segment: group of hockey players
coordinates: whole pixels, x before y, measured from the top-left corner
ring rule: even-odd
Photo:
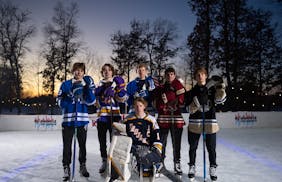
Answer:
[[[221,78],[209,79],[206,69],[201,67],[194,71],[194,79],[198,82],[190,91],[186,91],[181,82],[177,79],[176,70],[170,67],[165,70],[164,79],[162,82],[156,82],[156,79],[148,75],[148,69],[147,65],[142,63],[138,65],[137,69],[138,77],[127,84],[121,76],[116,75],[113,65],[107,63],[102,66],[101,71],[102,79],[96,87],[93,80],[90,76],[85,76],[85,67],[84,63],[76,62],[72,68],[73,78],[62,83],[59,91],[57,101],[63,112],[62,132],[63,140],[63,162],[64,173],[63,180],[68,181],[71,177],[71,173],[70,169],[72,152],[72,143],[73,137],[77,138],[79,146],[79,158],[80,166],[79,171],[82,176],[89,177],[89,173],[86,167],[86,149],[87,127],[89,122],[87,106],[95,104],[98,116],[97,123],[98,137],[102,162],[99,173],[105,173],[107,168],[108,155],[107,150],[107,133],[108,131],[111,139],[113,134],[113,123],[121,123],[125,124],[126,135],[131,138],[132,142],[131,152],[136,159],[138,169],[143,169],[142,175],[153,175],[146,172],[145,169],[153,168],[154,165],[164,167],[167,139],[169,131],[172,139],[174,170],[175,174],[182,175],[181,162],[181,141],[183,129],[185,122],[181,114],[184,107],[189,107],[188,141],[189,143],[189,166],[188,177],[192,180],[195,176],[196,169],[195,164],[196,152],[200,136],[203,131],[203,116],[205,119],[204,126],[204,130],[206,134],[206,146],[208,151],[210,166],[209,171],[210,177],[214,182],[217,178],[216,173],[216,133],[219,129],[215,115],[215,106],[225,101],[226,97],[225,90],[225,86]],[[121,119],[120,104],[125,102],[128,107],[128,114],[125,119]],[[112,176],[112,180],[120,176],[113,168]],[[159,115],[155,119],[155,113]]]

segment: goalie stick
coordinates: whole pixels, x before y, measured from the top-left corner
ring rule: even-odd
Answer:
[[[160,168],[159,167],[158,172],[162,174],[172,181],[175,182],[182,182],[182,180],[173,173],[166,169],[166,167],[162,164],[161,163],[162,167],[161,165]]]

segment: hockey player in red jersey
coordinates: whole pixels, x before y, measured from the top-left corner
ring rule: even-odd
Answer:
[[[165,157],[165,151],[169,130],[171,134],[173,148],[174,170],[176,174],[182,174],[181,165],[180,161],[181,157],[180,153],[181,147],[181,139],[182,135],[183,127],[185,123],[182,117],[181,112],[181,108],[184,104],[184,97],[185,89],[181,83],[176,77],[176,73],[174,68],[170,67],[165,70],[165,83],[157,87],[155,91],[156,107],[158,112],[158,116],[157,121],[160,127],[161,140],[163,144],[163,149],[162,156],[164,161]]]

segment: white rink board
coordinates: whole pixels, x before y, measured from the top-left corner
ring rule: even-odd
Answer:
[[[217,118],[221,129],[222,128],[259,128],[264,127],[271,128],[282,127],[282,112],[259,112],[243,111],[238,112],[225,112],[217,113]],[[46,118],[51,118],[51,116],[49,115],[0,115],[0,131],[22,131],[37,130],[34,120],[38,117],[41,119]],[[51,129],[60,129],[61,127],[62,115],[52,115],[52,119],[56,120],[56,125]],[[186,123],[186,127],[188,123],[189,114],[184,113],[183,116],[187,124]],[[95,114],[90,115],[90,120],[95,120],[96,116]],[[40,127],[39,129],[41,130],[46,128]],[[91,125],[91,122],[88,124]]]

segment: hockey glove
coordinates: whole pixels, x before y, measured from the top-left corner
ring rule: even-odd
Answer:
[[[115,90],[114,92],[113,87],[107,87],[109,88],[105,89],[104,94],[105,97],[114,97]]]
[[[215,95],[215,102],[216,104],[220,104],[224,103],[226,99],[225,84],[223,83],[219,84],[218,84],[214,87],[216,88]]]
[[[162,96],[162,99],[165,104],[169,101],[168,100],[167,97],[165,93],[164,93],[160,96]]]
[[[135,93],[134,97],[136,98],[141,97],[146,97],[147,96],[147,92],[144,90],[140,90],[140,91]]]
[[[193,114],[199,110],[200,110],[201,106],[198,100],[197,96],[195,96],[194,98],[193,96],[193,101],[192,102],[189,106],[189,113],[192,114]]]
[[[149,84],[149,89],[147,90],[151,91],[155,89],[155,84],[153,79],[150,75],[147,79],[147,80]]]
[[[223,81],[222,77],[215,75],[214,75],[209,79],[207,81],[206,86],[208,89],[217,85],[221,83],[223,83]]]
[[[86,87],[92,89],[96,88],[95,87],[94,81],[92,77],[90,76],[84,76],[83,79],[86,84]]]
[[[153,147],[151,151],[148,154],[141,158],[141,163],[145,165],[154,165],[152,164],[157,163],[161,162],[162,159],[161,154],[157,148]]]
[[[83,97],[83,86],[84,86],[82,81],[75,81],[73,84],[72,91],[73,95],[75,98],[76,99],[82,99]]]
[[[117,91],[118,92],[125,88],[125,83],[123,78],[119,76],[115,76],[113,79],[113,83],[114,81],[116,83],[116,87],[115,88]]]

